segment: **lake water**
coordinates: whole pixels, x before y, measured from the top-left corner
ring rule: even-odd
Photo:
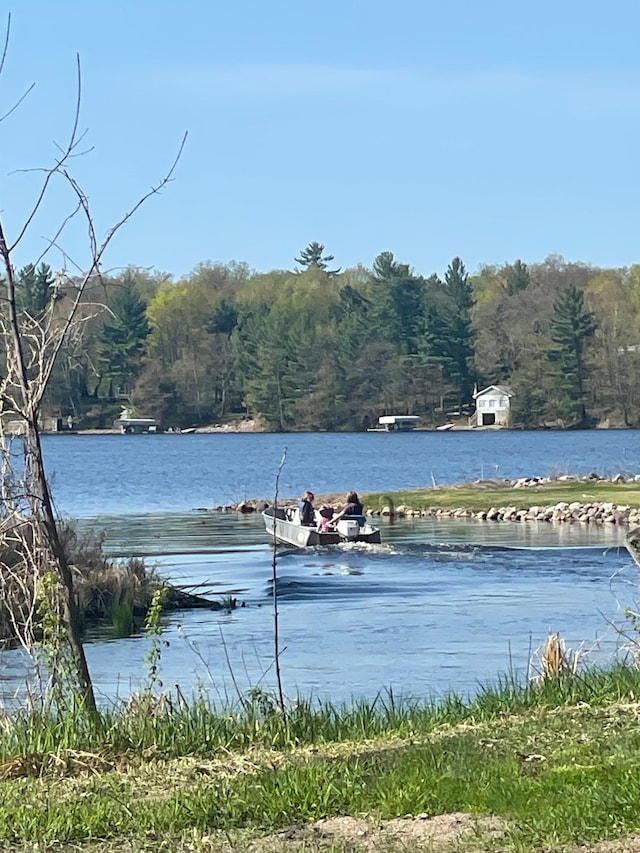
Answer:
[[[59,512],[106,531],[109,551],[117,556],[143,555],[167,578],[179,584],[209,584],[213,599],[233,595],[241,606],[231,612],[186,611],[166,617],[161,676],[166,687],[178,683],[185,694],[205,689],[214,700],[224,702],[255,685],[271,690],[274,685],[272,554],[260,518],[202,510],[247,498],[270,497],[283,455],[280,494],[293,498],[309,487],[316,492],[379,491],[483,479],[557,473],[640,474],[640,431],[615,431],[522,433],[499,431],[395,434],[231,434],[134,436],[44,436],[45,458]],[[278,567],[282,673],[286,693],[341,702],[391,689],[396,696],[431,697],[452,689],[468,694],[510,669],[525,677],[549,631],[559,631],[571,649],[585,648],[594,660],[608,659],[622,640],[613,625],[623,624],[623,607],[636,603],[637,569],[622,544],[623,529],[419,519],[381,522],[383,545],[353,545],[281,554]],[[144,680],[145,637],[95,640],[86,646],[97,694],[106,701],[127,698]],[[6,705],[24,681],[24,661],[18,652],[1,655],[0,681]]]
[[[272,497],[277,470],[285,452],[286,459],[280,480],[280,494],[296,498],[308,487],[317,494],[350,490],[376,491],[454,483],[469,480],[561,473],[585,474],[593,471],[608,475],[622,471],[640,473],[640,431],[536,432],[487,431],[417,432],[402,434],[371,433],[154,435],[44,436],[44,451],[58,506],[62,512],[81,515],[128,514],[135,512],[169,512],[234,503],[246,498]]]

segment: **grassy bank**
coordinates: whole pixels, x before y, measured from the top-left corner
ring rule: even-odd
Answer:
[[[219,713],[205,705],[147,707],[107,714],[95,725],[83,719],[53,721],[32,716],[5,722],[0,744],[0,845],[2,849],[145,850],[384,850],[453,849],[511,850],[565,849],[640,833],[640,673],[634,668],[616,666],[610,670],[560,674],[541,683],[522,686],[505,679],[497,688],[481,690],[471,702],[453,695],[431,704],[397,706],[390,696],[344,708],[298,701],[285,718],[263,694],[235,713]],[[443,818],[431,822],[430,817],[449,814],[459,833],[453,838],[442,835]]]
[[[615,482],[608,480],[554,480],[539,485],[516,488],[504,481],[487,481],[450,486],[440,486],[422,489],[367,493],[364,497],[368,511],[381,509],[391,498],[395,506],[405,505],[420,510],[427,510],[431,508],[463,508],[472,511],[481,511],[497,505],[516,505],[523,508],[538,504],[554,504],[560,502],[597,502],[640,507],[640,482]]]

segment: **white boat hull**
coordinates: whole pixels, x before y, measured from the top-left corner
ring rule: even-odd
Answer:
[[[320,531],[314,526],[303,526],[297,521],[295,508],[287,507],[278,507],[274,514],[274,507],[268,507],[262,514],[266,530],[277,542],[301,548],[336,544],[344,542],[358,542],[381,543],[380,529],[368,523],[361,525],[347,518],[338,521],[336,530]]]

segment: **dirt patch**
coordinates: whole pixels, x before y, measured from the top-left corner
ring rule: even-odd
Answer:
[[[583,846],[576,849],[575,853],[640,853],[640,836],[633,835],[625,838],[608,841],[600,842],[590,846]]]
[[[476,817],[462,812],[436,816],[418,816],[414,818],[399,818],[383,821],[347,816],[326,818],[304,827],[296,828],[257,840],[247,847],[247,853],[285,853],[339,851],[346,853],[406,853],[423,850],[436,851],[459,850],[463,842],[476,849],[483,841],[501,836],[505,830],[505,824],[498,818]]]

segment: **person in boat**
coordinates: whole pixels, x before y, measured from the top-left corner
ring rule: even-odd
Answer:
[[[315,515],[313,504],[314,493],[308,490],[303,494],[299,504],[300,523],[304,526],[316,526]]]
[[[364,509],[363,505],[355,491],[352,491],[347,494],[345,507],[337,514],[332,517],[332,525],[342,518],[356,517],[361,524],[364,523]]]
[[[320,520],[318,526],[318,532],[325,532],[331,529],[331,524],[335,511],[333,507],[324,503],[319,511]]]

